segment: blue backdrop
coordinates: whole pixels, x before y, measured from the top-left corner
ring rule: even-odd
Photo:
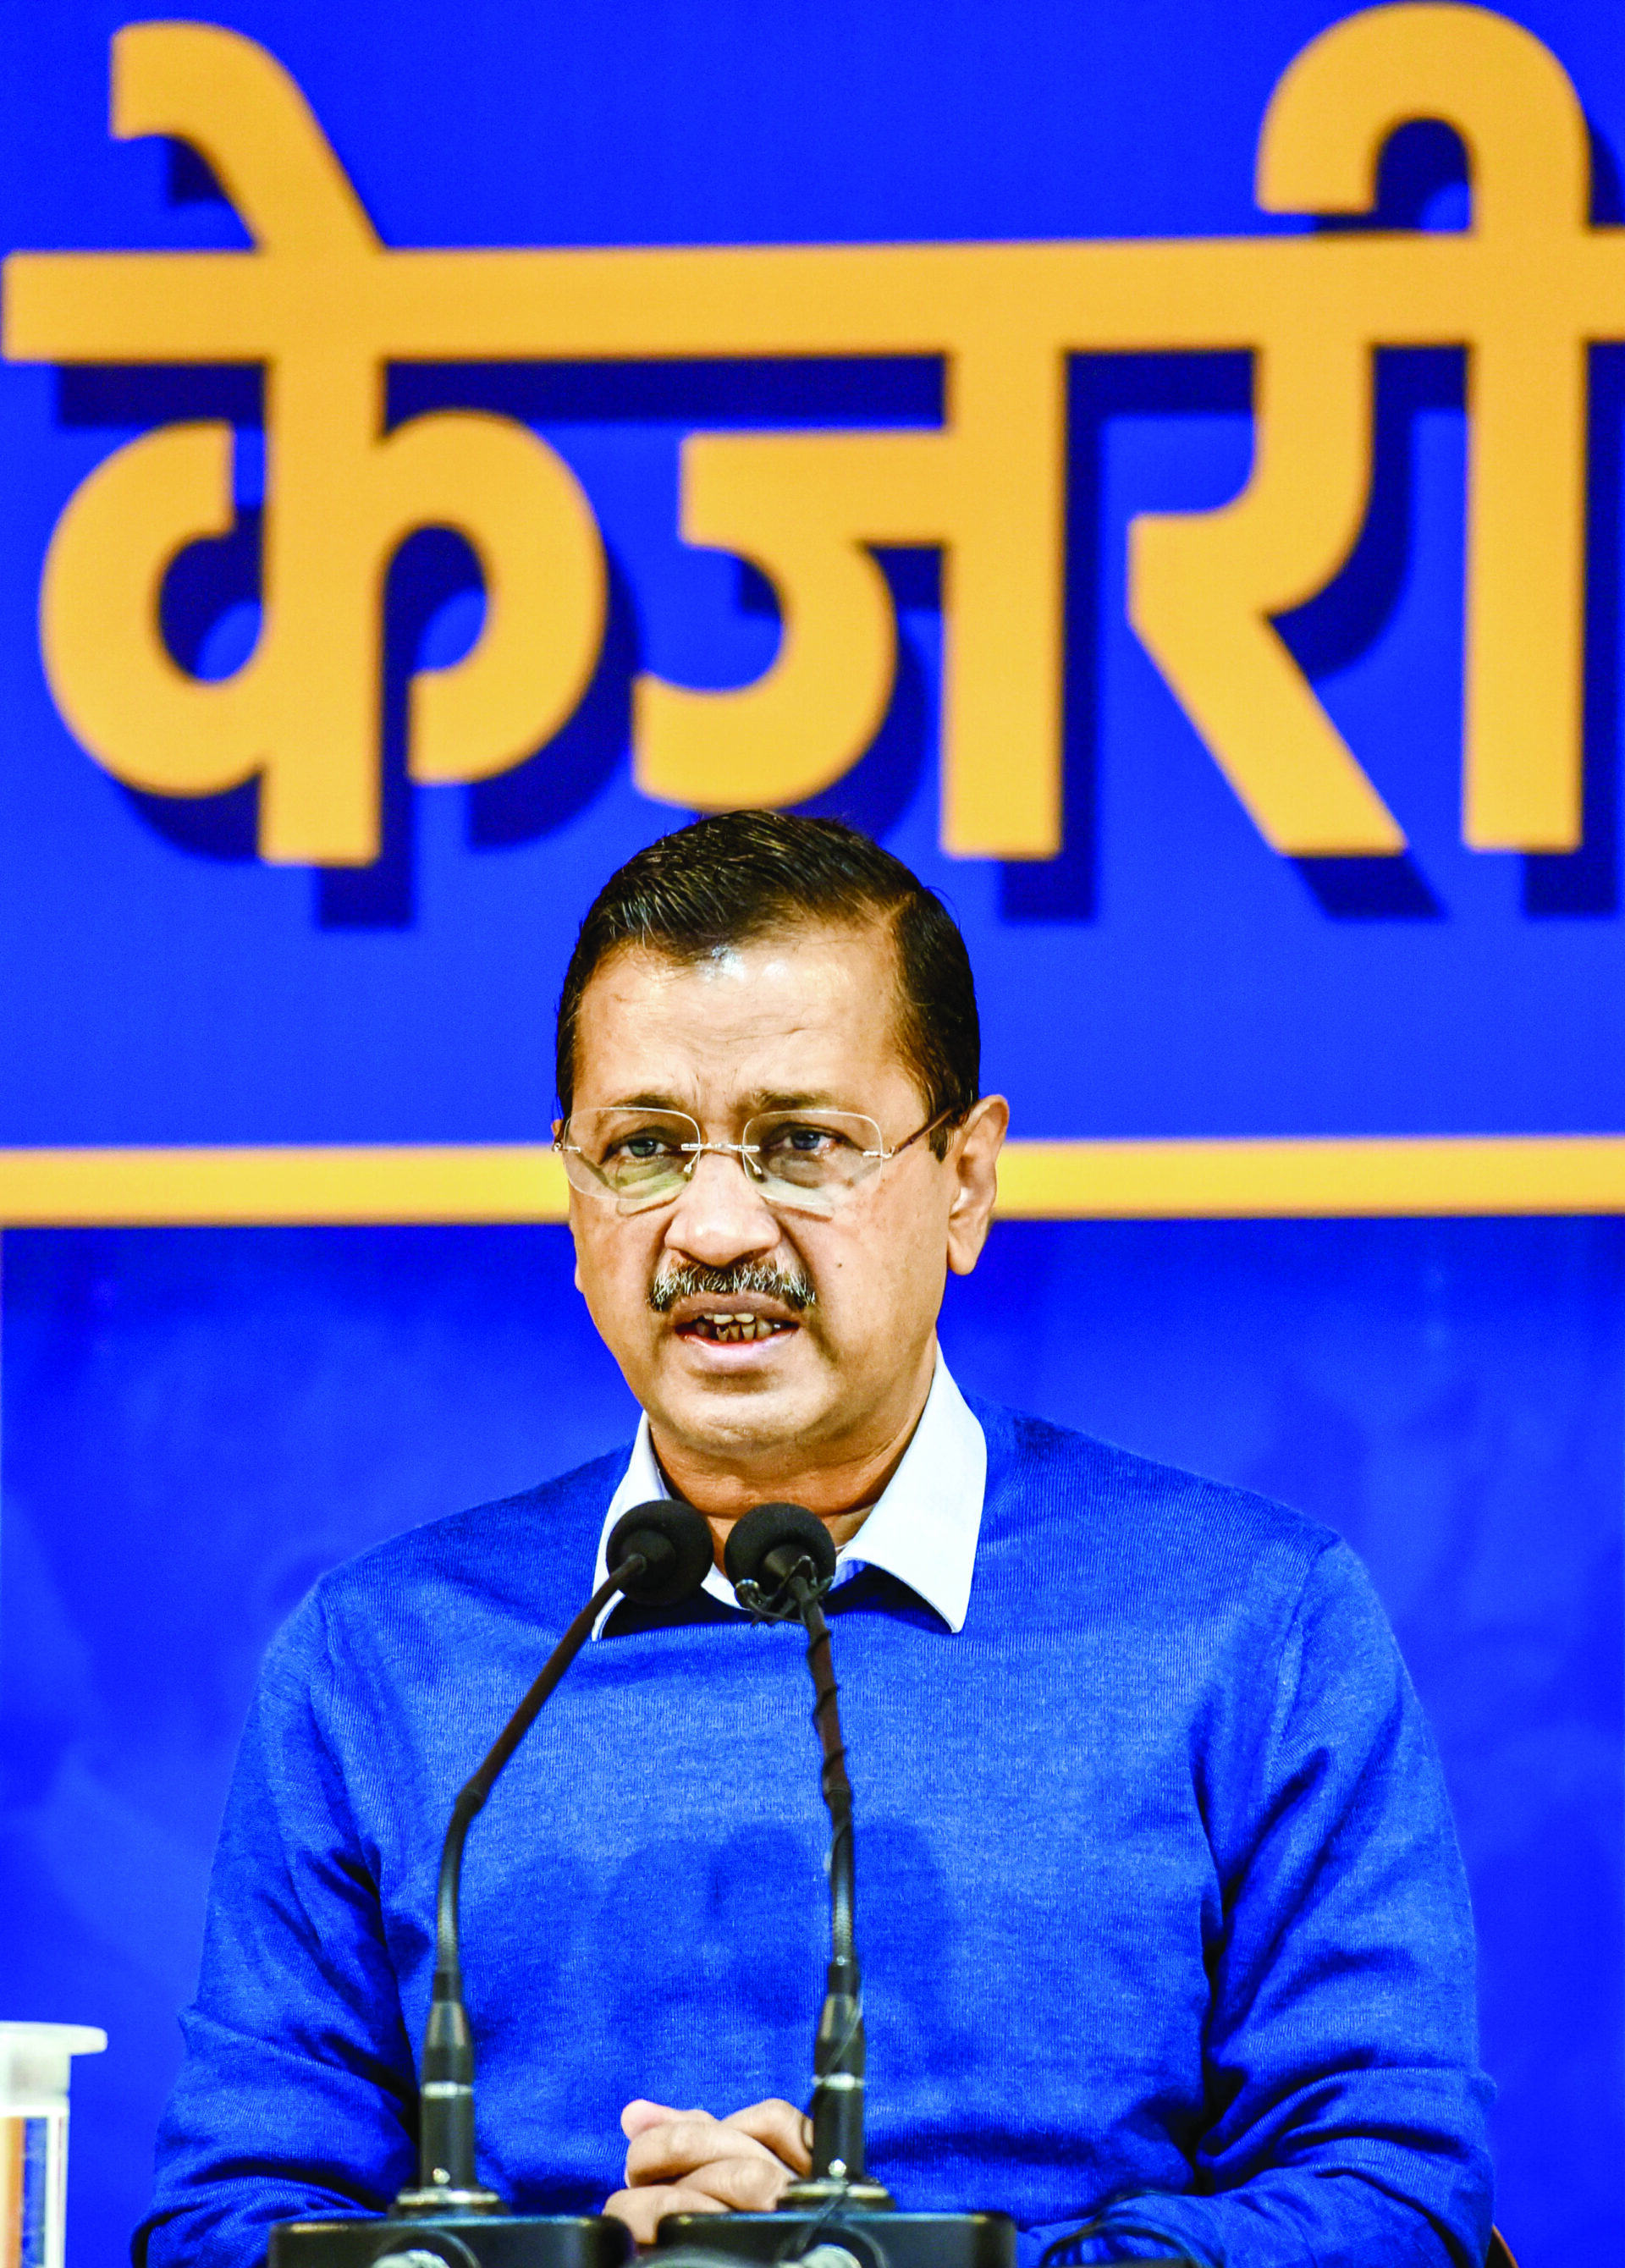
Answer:
[[[387,414],[485,406],[535,424],[575,468],[604,534],[611,593],[603,654],[582,709],[544,750],[477,786],[411,788],[404,773],[407,677],[468,647],[483,608],[468,547],[440,530],[411,537],[389,577],[384,679],[385,850],[367,869],[274,869],[255,858],[255,788],[189,802],[122,787],[81,750],[54,708],[40,664],[37,595],[45,547],[75,485],[131,434],[181,418],[225,418],[237,429],[240,529],[174,562],[161,601],[171,650],[202,677],[229,675],[255,640],[262,385],[255,370],[0,364],[0,1145],[536,1140],[551,1117],[550,1011],[576,919],[609,867],[683,816],[635,792],[627,750],[633,673],[727,686],[764,669],[777,643],[772,593],[751,569],[678,541],[678,445],[695,429],[935,424],[943,409],[936,361],[397,367]],[[1620,516],[1625,350],[1592,353],[1585,842],[1569,856],[1473,853],[1459,839],[1465,358],[1449,347],[1378,357],[1376,477],[1368,525],[1343,575],[1282,631],[1412,842],[1407,860],[1282,859],[1266,846],[1125,619],[1124,542],[1132,514],[1219,504],[1248,474],[1249,358],[1236,353],[1080,357],[1070,383],[1065,846],[1050,862],[950,862],[938,848],[939,574],[929,552],[886,555],[903,636],[897,692],[872,749],[816,804],[866,824],[944,888],[964,919],[985,993],[988,1082],[1009,1092],[1022,1137],[1625,1131],[1618,855]],[[77,2076],[70,2241],[77,2268],[116,2261],[135,2219],[195,1960],[208,1855],[248,1688],[268,1634],[316,1572],[384,1533],[558,1470],[624,1435],[631,1410],[573,1294],[562,1229],[18,1230],[4,1241],[4,1473],[0,1493],[0,1860],[5,2014],[106,2023],[113,2047]],[[1340,1527],[1368,1557],[1441,1736],[1479,1911],[1504,2225],[1527,2268],[1625,2245],[1625,1224],[1580,1220],[1004,1225],[948,1314],[948,1352],[968,1385],[1281,1496]],[[1291,57],[1340,11],[1326,0],[1018,0],[771,11],[724,0],[352,4],[224,0],[211,12],[275,50],[301,84],[387,243],[419,246],[774,242],[1291,232],[1251,201],[1258,121]],[[0,18],[0,250],[233,247],[247,239],[209,174],[174,144],[107,138],[107,43],[121,10],[70,0]],[[1598,220],[1621,219],[1625,15],[1597,0],[1510,9],[1560,56],[1588,108]],[[1459,228],[1469,207],[1460,146],[1426,126],[1400,135],[1384,172],[1382,218]]]
[[[113,2046],[77,2070],[72,2212],[77,2259],[114,2263],[144,2194],[152,2124],[178,2050],[173,2015],[191,1988],[211,1836],[257,1656],[275,1624],[320,1569],[393,1529],[565,1468],[628,1434],[633,1410],[572,1290],[565,1233],[513,1230],[68,1232],[13,1234],[5,1246],[4,1867],[8,1995],[20,2013],[105,2021]],[[1608,1222],[1004,1226],[975,1278],[953,1287],[944,1344],[972,1388],[1280,1496],[1341,1528],[1370,1565],[1439,1734],[1469,1866],[1481,1940],[1485,2057],[1502,2089],[1495,2121],[1503,2219],[1526,2268],[1618,2252],[1625,1994],[1621,1444],[1625,1406],[1625,1226]]]

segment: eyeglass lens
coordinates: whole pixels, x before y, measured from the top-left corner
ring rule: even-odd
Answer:
[[[563,1130],[560,1144],[568,1178],[586,1193],[612,1196],[628,1211],[658,1204],[676,1195],[705,1148],[733,1151],[766,1198],[824,1211],[874,1168],[887,1155],[879,1126],[866,1116],[840,1112],[779,1111],[759,1115],[745,1123],[738,1145],[705,1145],[698,1123],[683,1113],[613,1108],[574,1114]]]

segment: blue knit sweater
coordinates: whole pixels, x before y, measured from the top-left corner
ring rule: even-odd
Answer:
[[[1434,1747],[1382,1613],[1355,1558],[1332,1534],[1285,1510],[1011,1413],[976,1404],[990,1447],[987,1495],[967,1624],[957,1637],[890,1577],[866,1572],[835,1594],[831,1621],[853,1782],[868,2040],[871,2167],[905,2206],[1001,2208],[1018,2220],[1028,2255],[1114,2198],[1227,2268],[1479,2263],[1490,2221],[1468,1906]],[[583,1597],[622,1454],[502,1503],[403,1535],[324,1579],[274,1643],[247,1731],[218,1857],[198,1999],[183,2020],[188,2055],[161,2131],[154,2210],[135,2248],[155,2268],[252,2268],[276,2218],[381,2208],[413,2169],[414,2058],[429,1998],[435,1865],[450,1802]],[[693,1619],[615,1634],[587,1648],[521,1749],[468,1844],[462,1943],[477,2053],[483,2173],[518,2209],[592,2210],[620,2180],[620,2106],[637,2094],[723,2114],[766,2095],[804,2095],[827,1946],[826,1837],[799,1633],[754,1625],[703,1600]]]

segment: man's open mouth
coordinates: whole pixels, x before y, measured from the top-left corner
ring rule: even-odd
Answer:
[[[802,1316],[817,1304],[815,1287],[803,1270],[771,1261],[744,1258],[716,1270],[689,1261],[668,1266],[651,1286],[648,1302],[656,1314],[667,1317],[677,1336],[720,1346],[763,1343],[796,1332]]]
[[[678,1324],[679,1336],[699,1338],[715,1344],[730,1344],[766,1339],[793,1331],[800,1327],[792,1320],[746,1313],[720,1311],[701,1314]]]

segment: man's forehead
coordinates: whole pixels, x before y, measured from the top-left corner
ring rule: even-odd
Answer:
[[[701,1057],[813,1049],[897,1060],[895,954],[890,938],[879,927],[801,926],[778,929],[693,956],[635,944],[618,946],[595,970],[582,997],[577,1032],[578,1071],[590,1075],[605,1052],[617,1058],[650,1046]],[[751,1067],[739,1060],[736,1069],[749,1078]]]
[[[765,995],[774,1005],[847,1006],[854,998],[867,1006],[887,1005],[896,976],[896,952],[889,932],[877,924],[809,924],[786,925],[695,953],[632,941],[617,946],[598,965],[583,995],[583,1005],[595,996],[624,1008],[648,1007],[659,1012],[690,997],[727,1005]]]

